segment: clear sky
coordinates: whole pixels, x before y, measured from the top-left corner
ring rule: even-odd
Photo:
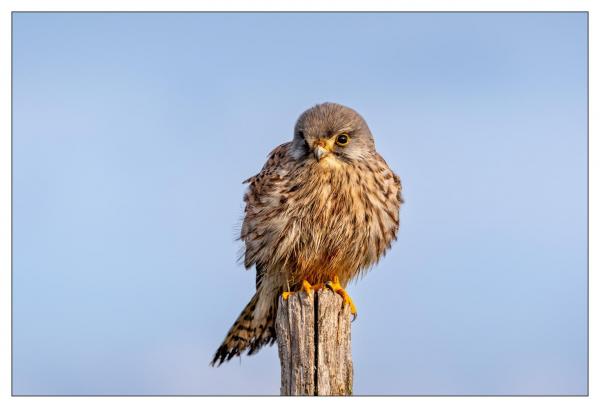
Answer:
[[[375,137],[377,149],[403,181],[406,202],[402,209],[399,239],[378,266],[348,289],[360,312],[352,327],[355,394],[583,394],[587,392],[587,14],[451,14],[15,14],[13,61],[13,389],[16,394],[279,394],[279,368],[276,346],[217,368],[208,367],[210,358],[254,290],[254,274],[235,262],[241,245],[235,239],[243,211],[243,180],[259,171],[272,148],[291,139],[294,122],[303,110],[319,102],[332,101],[353,107],[365,117]]]

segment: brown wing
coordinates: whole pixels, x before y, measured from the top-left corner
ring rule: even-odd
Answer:
[[[400,177],[395,173],[389,167],[387,163],[382,156],[378,153],[376,153],[377,160],[383,163],[385,167],[389,172],[390,173],[394,180],[394,184],[396,185],[397,189],[397,199],[400,204],[404,203],[404,199],[402,193],[402,185]]]
[[[244,181],[244,183],[249,183],[248,189],[244,196],[245,205],[245,216],[242,226],[240,239],[245,243],[244,264],[247,269],[251,268],[256,263],[256,284],[258,288],[265,272],[264,267],[257,262],[257,255],[264,247],[266,240],[262,239],[267,233],[265,223],[261,220],[270,213],[278,210],[281,186],[285,183],[284,178],[287,173],[287,168],[290,158],[288,152],[291,142],[276,147],[269,155],[267,160],[260,173]]]

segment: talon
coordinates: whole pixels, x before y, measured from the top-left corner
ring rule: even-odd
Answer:
[[[285,291],[282,293],[282,297],[284,301],[287,301],[288,297],[292,294],[293,294],[293,292]]]
[[[353,316],[352,321],[356,320],[357,315],[357,311],[355,306],[351,298],[340,284],[339,277],[335,276],[333,281],[329,281],[324,285],[330,289],[341,296],[343,298],[344,304],[349,304],[351,312]]]

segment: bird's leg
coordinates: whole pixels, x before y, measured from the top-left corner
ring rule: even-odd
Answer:
[[[312,290],[316,292],[317,291],[325,287],[325,284],[323,283],[319,283],[311,286]]]
[[[311,290],[313,289],[309,282],[307,280],[303,280],[302,283],[303,289],[307,295],[310,295]]]
[[[288,297],[294,292],[290,291],[289,279],[287,282],[287,291],[283,291],[281,295],[284,301],[287,301]]]
[[[317,289],[314,289],[318,286],[311,286],[309,282],[307,280],[303,280],[302,283],[302,290],[308,295],[310,295],[311,291]],[[294,293],[293,291],[284,291],[282,294],[283,300],[287,300],[290,295]]]
[[[303,290],[308,294],[310,294],[311,291],[315,292],[325,287],[325,284],[321,283],[319,283],[312,285],[307,281],[305,280],[303,280]]]
[[[344,304],[349,304],[351,312],[353,315],[353,322],[357,316],[357,311],[355,306],[351,298],[340,284],[339,277],[335,276],[333,281],[329,281],[324,285],[330,289],[338,294],[343,298]]]

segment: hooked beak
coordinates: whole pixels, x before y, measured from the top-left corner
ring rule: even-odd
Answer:
[[[316,146],[313,152],[318,162],[319,161],[330,152],[325,148],[321,146]]]
[[[315,158],[319,161],[330,153],[332,148],[328,142],[328,141],[320,139],[321,140],[316,141],[313,146],[313,151]]]

